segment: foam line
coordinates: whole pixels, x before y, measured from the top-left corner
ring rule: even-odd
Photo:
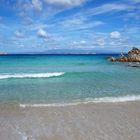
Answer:
[[[87,98],[83,101],[77,100],[77,102],[68,103],[64,103],[48,104],[20,104],[20,107],[24,108],[27,107],[61,107],[70,106],[83,104],[94,103],[117,103],[122,102],[135,101],[139,101],[140,99],[140,95],[138,96],[132,95],[134,96],[130,96],[116,97],[111,97],[97,98],[91,99],[93,98]]]
[[[12,74],[4,74],[0,75],[0,79],[4,79],[19,78],[44,78],[55,77],[60,76],[64,74],[64,72],[56,72],[54,73],[26,73]]]

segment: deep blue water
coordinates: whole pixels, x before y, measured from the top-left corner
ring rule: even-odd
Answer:
[[[6,56],[0,56],[0,101],[8,102],[11,101],[22,103],[56,103],[71,102],[77,100],[81,100],[105,97],[115,97],[131,95],[140,95],[140,68],[135,68],[129,67],[127,63],[112,63],[107,60],[107,56],[111,55],[12,55]]]

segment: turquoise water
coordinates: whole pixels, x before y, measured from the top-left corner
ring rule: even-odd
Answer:
[[[127,66],[127,64],[117,63],[112,63],[106,60],[107,55],[15,55],[11,56],[0,56],[0,101],[6,102],[13,101],[11,102],[28,103],[64,103],[76,101],[82,101],[86,99],[102,98],[107,97],[118,97],[136,95],[134,96],[140,95],[140,69]]]

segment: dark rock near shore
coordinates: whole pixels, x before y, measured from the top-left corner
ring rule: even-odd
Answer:
[[[118,62],[116,61],[121,62],[140,62],[140,50],[137,48],[131,48],[133,49],[129,51],[128,54],[125,55],[121,54],[121,56],[116,58],[114,57],[110,57],[109,60],[113,62]]]

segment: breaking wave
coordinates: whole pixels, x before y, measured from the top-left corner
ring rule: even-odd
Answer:
[[[91,99],[93,98],[87,98],[84,100],[83,101],[79,100],[76,101],[71,103],[62,103],[46,104],[20,104],[20,107],[24,108],[27,107],[61,107],[70,106],[83,104],[96,103],[117,103],[122,102],[135,101],[139,101],[140,99],[140,95],[137,96],[134,95],[132,96],[115,97],[109,97],[97,98]]]
[[[4,79],[19,78],[44,78],[55,77],[60,76],[64,74],[64,72],[56,72],[54,73],[26,73],[12,74],[4,74],[0,75],[0,79]]]

